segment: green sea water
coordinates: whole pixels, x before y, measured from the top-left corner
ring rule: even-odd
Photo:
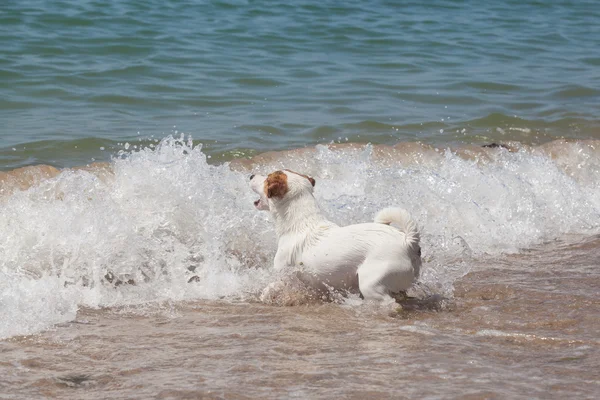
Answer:
[[[63,167],[108,159],[126,146],[148,146],[167,135],[190,134],[214,160],[334,141],[389,143],[418,140],[436,144],[482,143],[506,140],[540,143],[557,138],[600,138],[600,8],[595,1],[429,1],[425,2],[355,1],[188,1],[127,0],[97,1],[5,0],[0,5],[0,170],[41,163]]]

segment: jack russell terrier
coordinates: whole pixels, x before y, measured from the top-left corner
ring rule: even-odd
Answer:
[[[399,208],[385,208],[375,216],[374,223],[364,223],[341,227],[329,221],[321,213],[312,192],[316,182],[313,178],[288,170],[274,171],[267,176],[254,175],[250,176],[250,186],[260,197],[254,204],[257,209],[270,211],[275,221],[278,244],[273,266],[277,270],[293,268],[299,271],[301,280],[319,290],[330,288],[337,290],[359,290],[364,299],[386,302],[405,294],[419,274],[421,263],[420,235],[416,224],[406,210]],[[269,289],[274,289],[267,286],[261,298],[268,296]],[[398,228],[390,226],[393,222]]]

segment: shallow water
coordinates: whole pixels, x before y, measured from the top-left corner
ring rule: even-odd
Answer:
[[[101,398],[109,397],[208,398],[300,397],[407,398],[558,398],[567,395],[593,399],[599,392],[597,377],[599,341],[598,266],[600,262],[599,148],[597,141],[553,142],[535,148],[514,143],[497,149],[469,146],[446,150],[417,143],[401,143],[393,147],[365,145],[323,146],[266,154],[228,164],[210,165],[202,149],[186,139],[167,138],[153,148],[135,149],[112,162],[74,170],[33,167],[1,175],[0,219],[2,228],[0,306],[3,390],[18,397]],[[281,297],[263,305],[257,298],[261,288],[282,277],[270,270],[275,249],[274,229],[267,213],[254,210],[254,195],[247,184],[250,171],[269,171],[283,166],[312,174],[317,179],[316,196],[327,216],[342,224],[369,221],[382,206],[402,205],[412,212],[421,227],[424,262],[420,279],[401,309],[365,303],[355,295],[333,294],[328,302],[293,281]]]
[[[1,342],[3,391],[16,397],[39,398],[238,398],[470,398],[596,398],[599,392],[600,342],[598,336],[600,310],[597,289],[600,282],[597,266],[600,259],[600,238],[593,237],[570,244],[555,242],[500,261],[485,259],[473,265],[474,271],[456,281],[457,290],[452,300],[427,299],[405,305],[400,313],[364,304],[316,303],[293,307],[277,307],[249,302],[212,301],[168,302],[148,306],[93,309],[82,308],[74,321],[57,325],[45,333]]]
[[[326,216],[341,225],[370,221],[379,209],[395,204],[409,209],[421,227],[425,267],[420,281],[437,295],[452,296],[453,282],[471,270],[471,260],[487,255],[497,257],[571,234],[590,236],[600,232],[600,147],[596,141],[554,142],[538,147],[491,148],[469,147],[445,150],[409,142],[392,147],[367,145],[321,146],[264,155],[230,164],[210,165],[202,149],[187,139],[166,138],[155,148],[132,150],[110,164],[99,164],[86,168],[60,171],[49,167],[33,167],[0,174],[0,227],[3,240],[0,244],[3,302],[0,319],[9,322],[0,327],[0,337],[31,333],[74,317],[78,306],[97,307],[123,306],[156,301],[183,301],[197,299],[252,299],[274,276],[269,268],[275,251],[275,232],[268,213],[255,211],[253,204],[255,197],[248,184],[249,172],[264,172],[287,167],[316,177],[316,196]],[[137,282],[114,290],[115,283]]]

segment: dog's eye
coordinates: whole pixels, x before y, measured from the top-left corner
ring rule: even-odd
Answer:
[[[252,180],[255,176],[255,174],[251,174],[249,178],[249,180]]]

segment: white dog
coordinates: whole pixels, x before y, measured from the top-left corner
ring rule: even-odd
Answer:
[[[256,175],[250,176],[251,188],[261,196],[254,204],[258,210],[269,210],[275,220],[278,246],[274,262],[275,269],[294,268],[299,270],[303,281],[318,289],[329,287],[338,290],[359,290],[365,300],[390,301],[394,295],[404,293],[418,276],[421,265],[420,235],[416,225],[406,210],[399,208],[385,208],[377,214],[373,223],[366,223],[340,227],[326,219],[320,212],[313,194],[314,179],[290,170],[272,172],[268,177]],[[392,227],[389,223],[395,223],[399,229]]]

